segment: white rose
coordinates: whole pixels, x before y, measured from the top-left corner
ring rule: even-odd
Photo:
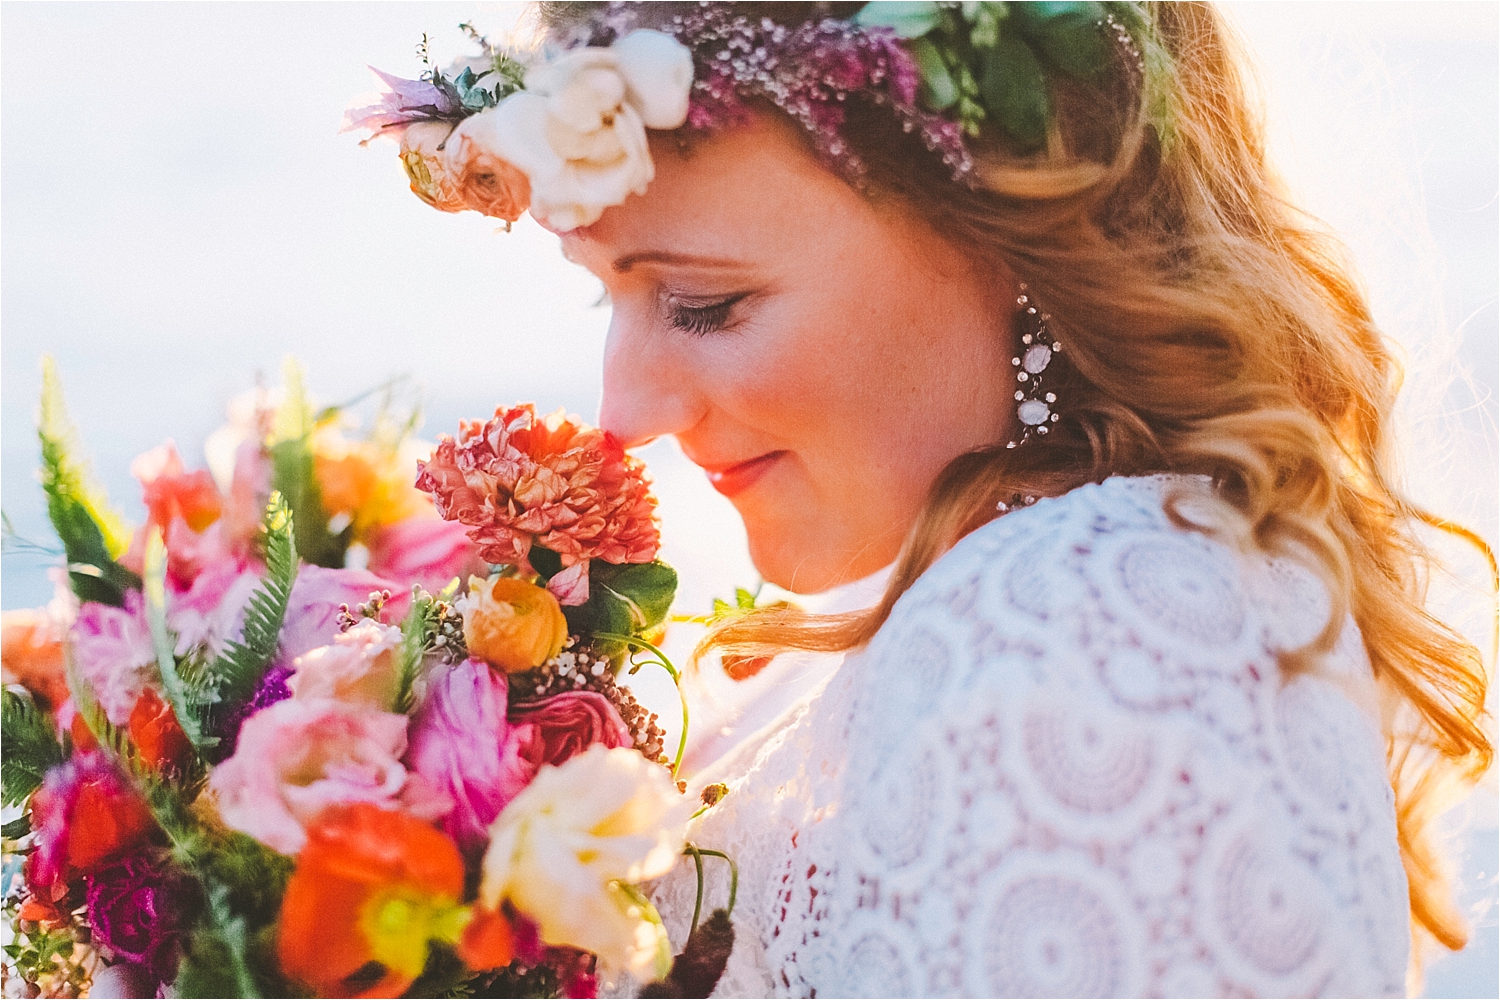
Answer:
[[[660,765],[649,762],[636,750],[595,745],[560,766],[543,766],[533,781],[504,808],[490,829],[490,843],[483,860],[480,901],[492,910],[507,900],[538,925],[541,940],[549,945],[577,947],[592,952],[609,966],[655,977],[665,974],[671,955],[662,930],[619,885],[662,876],[674,865],[683,847],[688,806]]]
[[[669,35],[639,29],[606,48],[580,47],[527,74],[526,90],[511,96],[484,116],[490,119],[472,133],[473,140],[485,143],[495,155],[521,168],[530,177],[532,216],[558,232],[593,224],[608,207],[620,204],[630,195],[643,193],[655,174],[644,130],[677,128],[686,121],[693,70],[691,52]]]

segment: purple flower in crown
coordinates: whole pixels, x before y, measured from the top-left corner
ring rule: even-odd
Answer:
[[[361,108],[346,110],[342,131],[370,129],[372,138],[394,130],[403,130],[407,126],[416,122],[459,116],[460,107],[447,92],[430,81],[404,79],[369,67],[388,89],[378,95],[378,102]]]

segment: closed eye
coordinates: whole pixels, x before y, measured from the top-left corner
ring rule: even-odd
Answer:
[[[748,296],[747,292],[716,301],[698,304],[672,296],[667,299],[668,319],[672,327],[700,336],[723,330],[728,324],[733,307]]]

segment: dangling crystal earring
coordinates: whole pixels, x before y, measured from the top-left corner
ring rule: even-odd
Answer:
[[[1018,384],[1014,397],[1018,404],[1016,412],[1021,428],[1020,435],[1007,443],[1007,448],[1015,448],[1035,436],[1048,434],[1050,425],[1059,421],[1059,416],[1053,408],[1057,401],[1057,394],[1046,390],[1044,374],[1053,360],[1054,355],[1062,350],[1062,344],[1054,339],[1048,329],[1049,315],[1039,309],[1027,293],[1027,286],[1023,283],[1019,287],[1016,303],[1020,310],[1020,346],[1018,355],[1012,358]]]

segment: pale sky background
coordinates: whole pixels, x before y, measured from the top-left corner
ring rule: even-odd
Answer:
[[[56,356],[72,411],[115,502],[138,518],[138,492],[127,471],[130,458],[172,436],[192,464],[228,400],[294,353],[309,367],[311,391],[330,403],[403,373],[422,386],[429,436],[516,399],[595,415],[606,313],[595,280],[562,260],[553,237],[525,219],[508,235],[480,216],[436,213],[409,194],[392,146],[336,135],[344,105],[374,85],[364,64],[415,76],[414,44],[427,31],[439,63],[461,50],[461,20],[498,34],[516,19],[517,4],[61,4],[0,4],[0,485],[5,510],[22,536],[49,538],[35,475],[34,413],[41,353]],[[1409,391],[1403,414],[1410,486],[1420,501],[1497,539],[1497,227],[1500,5],[1429,3],[1229,3],[1260,67],[1274,155],[1303,204],[1343,235],[1367,283],[1378,320],[1408,353]],[[667,556],[684,574],[680,611],[703,611],[710,596],[756,580],[734,512],[667,441],[646,450],[661,496]],[[1461,811],[1465,900],[1481,918],[1473,946],[1431,967],[1429,996],[1497,996],[1495,804],[1492,783]],[[38,558],[11,553],[3,559],[3,607],[33,606],[49,595]],[[1484,607],[1447,589],[1439,596],[1486,645]],[[1478,561],[1454,552],[1459,577],[1477,580]]]

